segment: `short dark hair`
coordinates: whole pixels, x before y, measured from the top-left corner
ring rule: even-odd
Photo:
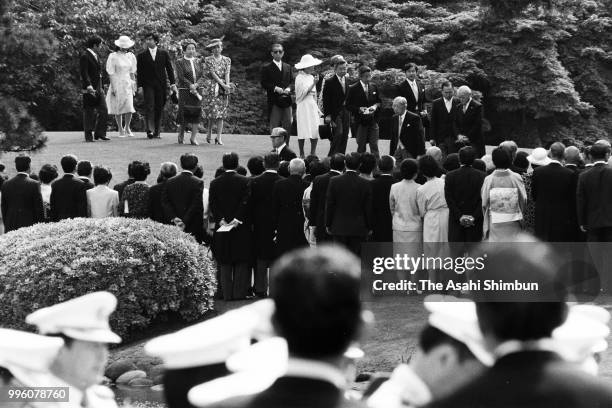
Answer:
[[[153,32],[149,32],[144,35],[144,39],[152,38],[157,45],[159,42],[159,35]]]
[[[440,169],[438,163],[431,155],[425,155],[418,159],[418,165],[421,172],[425,177],[435,177],[439,175]]]
[[[102,42],[102,38],[98,36],[90,36],[86,41],[86,47],[88,48],[92,48],[96,46],[99,46]]]
[[[313,179],[318,176],[321,175],[325,174],[327,172],[327,168],[324,162],[320,161],[314,161],[310,163],[309,169],[309,173]]]
[[[383,155],[378,161],[378,167],[381,173],[390,173],[393,169],[395,164],[394,160],[391,156],[387,155]]]
[[[75,171],[78,161],[78,160],[75,155],[68,154],[70,155],[66,155],[61,158],[60,162],[62,169],[65,173],[72,173]]]
[[[247,163],[247,167],[249,171],[252,176],[256,176],[261,174],[265,171],[264,162],[264,158],[261,156],[254,156],[249,159]]]
[[[423,352],[428,353],[435,348],[441,345],[448,345],[452,347],[456,350],[459,361],[461,362],[468,360],[477,359],[465,344],[450,336],[437,328],[430,325],[427,325],[421,332],[419,336],[419,346]]]
[[[38,175],[41,182],[45,184],[49,184],[50,183],[58,177],[58,171],[56,166],[51,164],[44,164],[39,171]]]
[[[87,177],[91,176],[92,172],[92,165],[90,161],[86,160],[83,160],[78,162],[77,167],[77,175]]]
[[[508,169],[511,164],[511,156],[507,149],[498,147],[492,151],[491,157],[492,155],[492,160],[496,168],[501,169]]]
[[[336,153],[331,156],[330,161],[330,169],[336,170],[339,171],[343,171],[345,166],[345,155],[340,153]]]
[[[295,250],[281,257],[271,268],[273,279],[271,286],[271,296],[276,306],[273,321],[275,328],[287,341],[290,354],[303,358],[318,359],[341,356],[348,347],[358,336],[362,325],[359,289],[360,263],[356,257],[343,248],[323,245],[319,247]]]
[[[284,51],[284,48],[282,44],[278,43],[273,43],[270,47],[269,52],[273,51],[275,47],[281,47]]]
[[[185,170],[194,171],[198,164],[198,158],[192,153],[184,153],[180,158],[180,160],[181,168]]]
[[[145,163],[139,162],[133,164],[132,171],[133,178],[137,181],[145,181],[149,173],[147,171],[147,167],[146,169]]]
[[[450,153],[445,159],[442,166],[446,172],[450,172],[450,171],[458,169],[460,167],[460,163],[459,154],[457,153]]]
[[[486,270],[487,278],[496,281],[512,278],[518,281],[536,283],[540,289],[537,302],[529,302],[527,298],[523,301],[517,300],[516,291],[497,291],[493,303],[490,294],[478,291],[474,293],[479,324],[485,337],[492,336],[498,341],[514,340],[527,341],[550,337],[554,329],[564,322],[567,311],[566,304],[567,292],[560,279],[558,259],[548,244],[533,240],[527,244],[482,246],[477,250],[487,255]]]
[[[361,173],[370,174],[376,167],[376,157],[371,153],[366,152],[362,154],[361,161],[361,165],[360,163],[359,169]]]
[[[440,88],[441,89],[446,88],[444,87],[449,87],[449,85],[452,89],[453,85],[449,80],[445,80],[443,81],[442,82]]]
[[[360,78],[364,73],[371,72],[371,68],[370,67],[366,65],[361,65],[358,70]]]
[[[482,159],[476,158],[473,163],[472,166],[473,168],[481,171],[486,173],[487,171],[486,164]]]
[[[518,151],[516,154],[513,164],[516,167],[526,170],[529,166],[528,153],[524,151]]]
[[[238,167],[236,169],[236,173],[243,176],[247,176],[247,170],[244,166],[240,165],[238,165]]]
[[[345,164],[347,168],[347,169],[354,170],[358,170],[360,166],[362,157],[360,153],[355,152],[351,152],[345,156]]]
[[[413,68],[414,68],[417,73],[418,73],[418,67],[415,63],[411,62],[404,65],[404,71],[407,71]]]
[[[93,177],[94,183],[97,187],[97,185],[105,184],[111,180],[112,176],[110,169],[108,167],[96,165],[93,169]]]
[[[189,45],[193,45],[195,47],[197,46],[196,42],[192,40],[186,40],[181,43],[181,48],[184,53]]]
[[[216,169],[214,176],[215,179],[224,173],[225,173],[225,168],[221,166]]]
[[[415,159],[407,158],[402,161],[400,165],[400,172],[402,179],[407,180],[412,180],[417,173],[419,169],[418,163]]]
[[[309,155],[304,159],[306,175],[307,174],[311,173],[310,172],[311,163],[320,161],[319,157],[315,155]]]
[[[286,178],[289,177],[289,161],[281,161],[279,165],[278,172],[279,175]]]
[[[476,157],[476,150],[471,146],[463,146],[459,151],[459,160],[460,164],[468,166],[472,166]]]
[[[199,163],[196,167],[196,168],[193,173],[194,176],[198,178],[202,178],[204,175],[204,170],[202,165],[200,164]]]
[[[28,155],[22,154],[21,154],[15,157],[15,167],[18,173],[19,172],[25,172],[29,171],[31,163],[31,159]]]
[[[280,161],[280,156],[276,153],[267,153],[264,157],[264,159],[263,164],[265,169],[278,169]]]
[[[607,145],[599,144],[595,144],[590,147],[590,155],[593,161],[594,160],[601,160],[605,159],[606,154],[610,154],[610,149]]]
[[[230,153],[225,153],[222,157],[222,166],[227,170],[235,170],[238,168],[239,164],[239,159],[238,155],[234,152],[228,152]]]

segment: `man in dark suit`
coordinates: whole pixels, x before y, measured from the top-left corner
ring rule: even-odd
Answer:
[[[359,153],[351,153],[345,157],[346,170],[345,174],[331,179],[328,186],[325,214],[325,222],[327,231],[333,238],[334,242],[342,244],[356,254],[360,254],[362,242],[365,242],[372,228],[372,193],[369,181],[359,176],[358,170],[361,162]]]
[[[457,136],[460,142],[463,136],[468,139],[468,143],[476,149],[477,156],[481,157],[485,155],[485,147],[482,129],[483,108],[481,104],[472,98],[472,92],[469,87],[464,85],[458,88],[457,93],[457,98],[460,103],[456,112],[455,120],[456,122]]]
[[[562,165],[564,158],[565,146],[559,142],[551,144],[548,156],[552,159],[549,165],[540,166],[533,171],[531,186],[531,195],[535,205],[535,236],[546,242],[571,242],[575,232],[576,225],[571,222],[575,220],[575,205],[573,200],[577,184],[577,180],[573,172]]]
[[[5,230],[7,232],[23,227],[27,227],[43,220],[43,203],[39,183],[29,177],[31,160],[29,156],[20,155],[15,158],[15,166],[18,173],[15,177],[4,182],[1,187],[1,209]]]
[[[405,98],[400,96],[395,98],[392,105],[395,113],[392,119],[392,130],[389,154],[395,157],[398,162],[410,157],[416,159],[425,153],[425,144],[421,119],[418,115],[407,110],[407,102]]]
[[[356,152],[361,153],[366,152],[366,144],[369,144],[371,153],[379,157],[378,141],[379,137],[379,128],[377,122],[380,109],[381,101],[376,85],[371,83],[371,69],[367,66],[361,66],[359,69],[360,81],[350,87],[347,94],[346,107],[351,113],[355,115],[358,125],[356,138],[358,147]]]
[[[279,159],[278,155],[274,153],[269,153],[264,156],[264,165],[265,169],[264,173],[256,177],[251,180],[251,198],[250,202],[251,216],[253,224],[253,247],[256,261],[254,277],[254,292],[257,297],[264,297],[267,295],[268,285],[268,270],[276,254],[274,239],[274,215],[272,206],[270,204],[275,182],[283,178],[278,175]]]
[[[390,203],[389,199],[391,187],[395,180],[392,175],[395,164],[393,157],[385,155],[380,158],[378,162],[378,167],[380,172],[379,176],[370,181],[372,192],[372,212],[373,216],[372,227],[372,234],[371,241],[376,242],[393,242],[392,223],[392,216],[390,210]]]
[[[65,174],[63,177],[53,182],[50,198],[50,217],[52,221],[58,221],[69,218],[87,217],[87,209],[86,184],[75,175],[76,168],[78,161],[74,155],[67,155],[61,158],[60,164]]]
[[[334,129],[329,151],[328,156],[338,153],[345,154],[350,126],[350,112],[346,109],[345,104],[346,96],[349,85],[347,75],[347,63],[341,55],[332,56],[331,64],[335,71],[333,76],[325,80],[322,97],[323,101],[323,112],[326,123],[333,123]]]
[[[196,169],[198,164],[198,158],[192,154],[188,153],[181,156],[180,161],[182,172],[166,181],[161,196],[161,203],[166,220],[182,228],[184,232],[192,234],[198,242],[202,242],[203,232],[203,182],[200,178],[195,177],[193,173]]]
[[[168,51],[156,48],[160,38],[154,33],[146,34],[145,41],[148,48],[137,56],[137,79],[139,91],[143,92],[145,108],[145,123],[147,136],[149,139],[154,138],[160,138],[160,128],[162,113],[166,100],[166,96],[167,81],[169,81],[172,91],[178,94],[175,82],[174,72]]]
[[[495,352],[497,358],[493,366],[475,379],[445,398],[427,406],[430,408],[505,407],[524,407],[529,408],[552,407],[583,408],[612,406],[612,388],[603,380],[583,371],[576,364],[566,361],[545,342],[551,339],[553,330],[562,324],[567,314],[566,296],[557,280],[559,275],[555,255],[547,244],[531,241],[528,245],[506,245],[486,248],[487,258],[485,271],[487,279],[515,279],[519,282],[537,283],[540,290],[538,294],[526,295],[523,291],[518,297],[515,291],[476,292],[476,312],[484,340],[490,352]],[[546,294],[544,288],[550,288]]]
[[[165,217],[162,202],[162,194],[166,181],[177,175],[177,167],[175,163],[171,162],[165,162],[161,164],[160,173],[157,180],[157,184],[150,187],[149,194],[149,213],[151,219],[157,222],[167,224],[171,224],[170,220]]]
[[[289,148],[286,141],[288,137],[288,133],[283,127],[277,127],[272,129],[272,133],[270,137],[272,142],[273,147],[272,152],[278,154],[280,161],[289,161],[298,156]]]
[[[304,232],[304,215],[302,203],[305,189],[310,185],[302,178],[305,172],[305,164],[303,160],[297,158],[291,160],[289,166],[289,178],[278,180],[274,185],[271,204],[274,218],[273,224],[276,232],[276,242],[277,254],[279,257],[292,250],[300,247],[308,245]]]
[[[134,161],[130,163],[129,162],[127,171],[128,175],[128,179],[122,182],[115,185],[114,185],[113,189],[119,193],[119,200],[121,200],[124,189],[129,185],[135,183],[135,179],[133,176],[132,172],[132,168],[136,165],[142,163],[139,161]]]
[[[331,178],[341,175],[344,170],[345,164],[345,158],[344,154],[336,153],[330,159],[330,170],[328,173],[315,177],[311,192],[309,209],[310,213],[308,218],[315,221],[315,234],[317,245],[327,241],[331,241],[332,237],[326,232],[325,215],[325,211],[328,187]]]
[[[218,228],[215,232],[213,239],[213,254],[217,260],[218,268],[224,300],[235,300],[244,299],[248,296],[251,280],[250,262],[252,261],[251,252],[251,223],[249,207],[250,197],[250,179],[237,173],[236,170],[239,165],[238,155],[234,152],[224,154],[222,161],[225,172],[218,177],[211,181],[209,193],[209,211],[214,222]],[[232,229],[228,231],[218,231],[223,227]]]
[[[365,324],[362,315],[362,306],[359,298],[360,268],[359,260],[342,248],[324,246],[316,249],[307,248],[292,252],[280,259],[272,268],[271,295],[276,306],[272,321],[276,332],[281,333],[287,342],[289,357],[286,373],[275,381],[270,387],[259,393],[246,396],[233,397],[210,406],[230,408],[350,408],[363,406],[362,402],[347,400],[344,395],[347,386],[343,366],[346,360],[343,356],[351,343],[358,340]]]
[[[83,100],[83,118],[85,137],[86,142],[93,142],[94,140],[111,140],[106,135],[108,114],[102,82],[102,66],[99,54],[100,46],[102,42],[101,38],[96,36],[88,39],[86,44],[87,48],[80,56],[80,75],[82,84]]]
[[[476,153],[474,147],[466,146],[459,150],[459,160],[461,164],[460,168],[447,173],[444,186],[445,196],[449,211],[448,242],[479,242],[482,238],[483,218],[481,196],[481,189],[487,173],[472,168]]]
[[[76,171],[79,179],[85,183],[85,189],[88,190],[94,188],[94,184],[91,182],[91,178],[93,169],[90,161],[86,160],[82,160],[77,163],[77,167]]]
[[[425,109],[425,89],[422,83],[417,79],[418,69],[417,64],[411,63],[407,63],[404,68],[406,79],[398,85],[397,94],[407,99],[407,110],[420,116],[423,122],[424,126],[428,123],[427,112]]]
[[[431,144],[439,147],[445,155],[456,152],[457,129],[456,128],[455,117],[457,113],[459,102],[454,96],[454,89],[451,81],[444,81],[441,85],[442,97],[433,101],[430,123],[430,131],[429,136]]]
[[[293,67],[282,61],[284,50],[282,44],[273,44],[270,49],[273,60],[262,67],[261,74],[261,86],[266,90],[267,94],[269,125],[271,130],[279,126],[286,130],[286,135],[285,143],[289,143],[289,137],[291,129],[293,115],[292,110],[292,100],[291,96],[293,85]]]

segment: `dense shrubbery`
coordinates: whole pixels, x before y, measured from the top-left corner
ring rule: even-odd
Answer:
[[[167,314],[177,314],[185,320],[195,320],[213,307],[213,296],[216,286],[214,265],[205,248],[197,244],[193,238],[177,229],[147,220],[135,220],[123,218],[108,218],[99,220],[85,219],[66,220],[59,223],[41,224],[11,232],[0,237],[0,326],[6,327],[23,328],[25,316],[34,310],[94,291],[106,290],[116,295],[119,301],[117,310],[111,317],[111,327],[126,340],[158,318]]]
[[[22,64],[8,64],[5,76],[10,77],[8,94],[20,98],[26,95],[36,119],[47,129],[75,130],[81,127],[77,64],[83,38],[94,33],[101,35],[109,45],[120,34],[129,34],[137,40],[137,52],[142,46],[142,32],[152,30],[162,34],[162,46],[176,51],[179,39],[192,38],[200,44],[199,51],[204,53],[204,45],[211,38],[225,35],[225,54],[232,58],[233,79],[239,83],[238,94],[234,96],[226,131],[257,134],[265,130],[265,98],[259,84],[259,66],[269,58],[268,45],[280,41],[286,46],[285,60],[294,64],[306,51],[326,59],[335,54],[342,54],[349,60],[366,62],[381,71],[402,66],[411,60],[436,74],[454,78],[457,85],[467,84],[483,93],[485,116],[492,122],[488,142],[503,138],[517,139],[521,144],[538,144],[558,140],[578,143],[608,136],[612,127],[612,24],[612,0],[494,0],[407,1],[379,0],[146,0],[138,2],[131,0],[14,0],[9,15],[18,34],[41,26],[58,42],[57,53],[39,64],[43,69],[23,69]],[[168,106],[164,123],[168,131],[174,128],[172,107]]]

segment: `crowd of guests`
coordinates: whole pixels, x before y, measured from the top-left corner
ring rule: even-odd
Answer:
[[[128,179],[109,188],[112,175],[109,169],[69,155],[59,160],[63,174],[59,178],[57,167],[44,164],[37,175],[30,174],[30,158],[24,154],[15,158],[17,175],[2,184],[1,195],[2,218],[6,232],[40,222],[59,221],[66,218],[119,216],[151,219],[158,222],[177,226],[200,242],[210,245],[218,265],[219,295],[228,300],[257,296],[265,297],[268,291],[268,270],[273,261],[290,250],[308,245],[313,246],[332,241],[343,245],[359,255],[362,244],[368,242],[390,242],[415,244],[453,242],[512,242],[524,230],[547,242],[607,242],[612,239],[610,214],[612,169],[608,164],[611,144],[602,140],[589,147],[584,159],[576,147],[553,143],[548,151],[539,147],[530,154],[518,151],[515,142],[506,141],[479,160],[473,146],[465,146],[456,153],[445,155],[438,146],[429,147],[418,159],[407,158],[400,161],[389,155],[377,158],[371,153],[336,154],[321,159],[313,155],[300,160],[284,141],[288,133],[282,128],[275,128],[270,136],[273,149],[268,155],[251,157],[244,169],[236,153],[226,153],[208,187],[204,186],[202,167],[194,154],[186,154],[180,157],[180,173],[176,164],[167,161],[161,165],[156,184],[149,185],[150,165],[136,160],[128,165]]]
[[[342,247],[325,245],[291,251],[272,264],[271,298],[258,301],[208,320],[150,340],[143,346],[147,355],[163,360],[163,391],[168,408],[201,407],[303,407],[312,408],[357,407],[384,408],[417,407],[532,407],[587,408],[612,406],[612,390],[608,380],[598,377],[598,366],[608,341],[610,313],[600,306],[567,304],[567,293],[559,282],[555,256],[547,244],[532,239],[530,248],[508,245],[488,251],[488,273],[495,278],[511,276],[557,289],[555,297],[546,302],[477,302],[449,297],[431,296],[424,299],[428,318],[420,331],[411,359],[396,366],[392,373],[372,375],[363,391],[353,391],[357,360],[366,354],[359,348],[373,330],[374,318],[360,298],[360,260]],[[38,334],[0,328],[0,390],[4,392],[19,387],[67,387],[66,400],[51,403],[57,407],[117,407],[112,390],[100,384],[108,358],[108,345],[121,342],[108,323],[119,301],[109,292],[94,292],[33,311],[24,320],[37,328]],[[19,403],[29,408],[38,406],[35,400]]]

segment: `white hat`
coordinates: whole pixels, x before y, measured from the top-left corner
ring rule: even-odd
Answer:
[[[229,311],[215,318],[205,321],[170,334],[158,337],[145,344],[145,352],[151,356],[160,357],[164,362],[166,369],[178,369],[204,366],[221,363],[237,351],[247,348],[250,344],[252,333],[258,321],[258,316],[254,311],[243,308]]]
[[[310,54],[306,54],[301,57],[301,58],[300,62],[294,66],[296,69],[301,70],[310,67],[320,65],[323,61],[316,58],[315,58]]]
[[[460,342],[466,345],[469,349],[480,362],[487,366],[491,366],[494,361],[492,354],[486,350],[482,334],[478,325],[478,320],[474,302],[450,296],[430,295],[425,298],[424,302],[424,306],[430,313],[428,322],[432,326],[440,330]]]
[[[122,35],[114,42],[117,47],[126,49],[131,47],[134,46],[135,42],[125,35]]]
[[[610,313],[602,307],[593,305],[574,305],[569,308],[568,317],[564,323],[553,331],[552,337],[560,343],[563,350],[563,354],[567,359],[579,361],[595,353],[600,353],[607,349],[608,345],[606,338],[610,333],[610,329],[608,325],[610,318]]]
[[[41,334],[60,333],[77,340],[106,343],[121,343],[121,338],[111,330],[108,319],[111,313],[115,311],[117,303],[116,297],[109,292],[101,291],[84,295],[52,306],[37,310],[26,317],[26,322],[36,326]]]
[[[12,372],[12,368],[18,368],[35,371],[47,371],[49,367],[57,355],[64,342],[60,337],[50,337],[16,330],[0,328],[0,366],[6,368]]]
[[[547,150],[541,147],[537,147],[539,148],[534,149],[531,154],[527,157],[528,161],[532,164],[538,165],[542,166],[547,165],[551,162],[551,160],[548,156]]]

